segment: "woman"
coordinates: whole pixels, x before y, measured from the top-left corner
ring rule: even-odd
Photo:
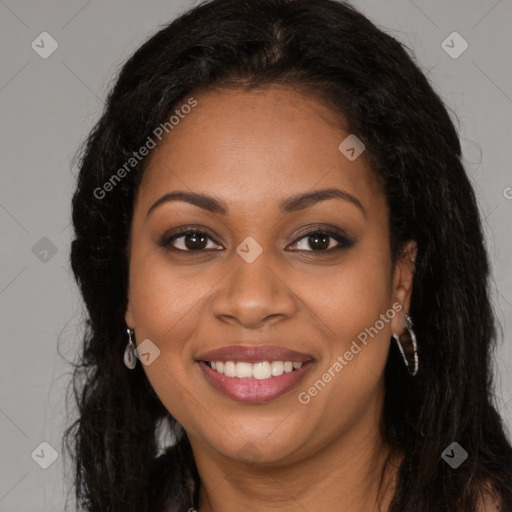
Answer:
[[[491,354],[496,335],[487,286],[489,267],[474,193],[463,168],[458,136],[440,99],[401,45],[348,5],[331,0],[212,0],[193,8],[152,37],[124,64],[103,115],[85,144],[73,209],[72,267],[88,309],[88,328],[75,381],[80,417],[66,433],[75,459],[76,494],[82,509],[93,511],[339,511],[512,511],[512,450],[492,401]],[[159,454],[159,434],[167,426],[174,437]]]

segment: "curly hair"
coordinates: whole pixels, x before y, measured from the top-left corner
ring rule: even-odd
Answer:
[[[391,348],[385,372],[386,390],[382,428],[383,439],[404,456],[389,512],[476,511],[483,489],[493,489],[501,498],[504,510],[512,510],[512,450],[492,398],[493,387],[491,366],[497,328],[489,297],[489,264],[475,194],[462,163],[459,137],[446,109],[406,47],[382,31],[350,5],[333,0],[209,0],[194,7],[153,35],[125,62],[107,99],[104,113],[81,148],[79,173],[72,203],[73,237],[70,263],[87,309],[83,346],[73,373],[72,386],[80,417],[65,431],[65,444],[73,460],[76,499],[81,509],[96,512],[145,512],[197,508],[200,482],[187,436],[159,400],[140,365],[132,372],[123,366],[129,259],[129,235],[135,197],[150,156],[143,158],[104,198],[97,192],[186,98],[211,89],[234,88],[250,90],[277,83],[316,97],[335,110],[364,143],[371,167],[387,198],[390,215],[390,248],[395,262],[405,241],[416,240],[418,247],[410,313],[414,319],[422,366],[416,378],[409,377],[395,348]],[[454,441],[466,448],[470,457],[454,471],[439,456]],[[158,427],[167,424],[177,441],[159,454]]]

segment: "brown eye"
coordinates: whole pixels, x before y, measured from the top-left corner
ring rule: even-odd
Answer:
[[[199,233],[191,233],[183,236],[184,240],[184,244],[187,249],[192,250],[197,250],[204,249],[207,244],[207,237]]]
[[[204,231],[188,229],[189,230],[183,230],[169,237],[164,238],[160,244],[165,247],[172,246],[172,249],[185,252],[199,252],[208,249],[223,249],[210,238]],[[209,240],[213,244],[208,247]]]
[[[340,233],[323,230],[316,230],[308,233],[300,238],[291,246],[293,250],[312,252],[329,252],[340,249],[350,247],[355,243]]]
[[[313,250],[319,250],[328,249],[330,245],[330,239],[333,238],[328,235],[321,233],[310,235],[307,237],[309,245]]]

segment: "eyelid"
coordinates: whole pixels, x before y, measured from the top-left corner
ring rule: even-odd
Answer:
[[[299,232],[294,234],[295,240],[301,239],[306,236],[319,232],[324,234],[335,235],[341,238],[350,239],[349,237],[343,229],[331,225],[319,224],[313,224],[302,228]]]

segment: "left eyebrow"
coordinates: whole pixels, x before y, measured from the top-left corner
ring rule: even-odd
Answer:
[[[366,218],[366,212],[360,201],[353,195],[345,191],[335,188],[327,188],[310,192],[294,195],[281,202],[279,208],[281,213],[286,214],[308,208],[321,201],[332,199],[341,199],[349,202],[358,207]],[[175,191],[164,195],[160,198],[148,209],[147,216],[157,207],[164,203],[174,201],[183,201],[214,213],[219,213],[223,215],[228,215],[229,209],[226,203],[221,200],[205,194],[199,193],[179,191]]]
[[[358,207],[366,218],[366,212],[360,201],[353,195],[345,191],[335,188],[327,188],[310,192],[303,194],[299,194],[292,196],[281,203],[280,208],[281,213],[288,213],[305,209],[318,202],[330,199],[341,199],[349,202]]]

